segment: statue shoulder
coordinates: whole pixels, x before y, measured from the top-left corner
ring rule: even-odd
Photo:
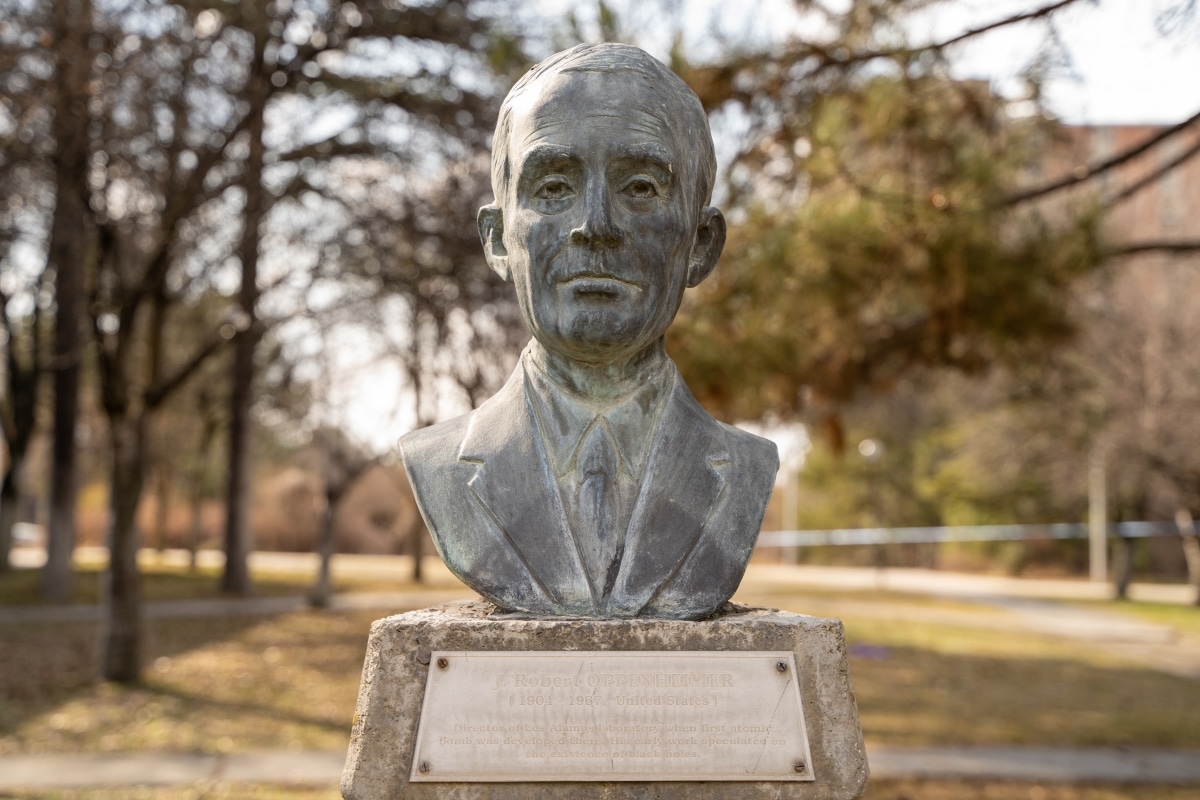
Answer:
[[[772,482],[779,465],[778,447],[773,441],[715,419],[696,401],[672,361],[671,366],[674,373],[673,382],[675,389],[672,395],[678,407],[687,415],[691,422],[723,439],[735,462],[742,465],[752,464],[760,468],[755,472],[770,473]]]
[[[452,419],[408,433],[399,440],[400,455],[410,473],[418,469],[429,472],[457,462],[462,456],[471,457],[479,452],[490,453],[503,448],[512,428],[510,423],[514,414],[521,414],[525,407],[524,385],[520,366],[500,390],[476,409]],[[466,454],[461,451],[464,446],[472,450]]]
[[[720,423],[725,430],[727,440],[736,462],[742,464],[752,464],[759,468],[764,474],[769,472],[772,482],[779,467],[778,447],[773,441],[728,424]]]
[[[412,431],[401,437],[398,444],[401,458],[407,468],[411,471],[415,468],[434,467],[456,459],[459,447],[467,429],[471,414],[468,413],[447,421]]]
[[[768,455],[778,463],[778,447],[774,441],[733,426],[728,425],[729,435],[739,449],[743,449],[754,454],[759,457],[764,457]]]

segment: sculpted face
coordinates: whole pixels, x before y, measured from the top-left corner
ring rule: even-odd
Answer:
[[[579,71],[547,76],[514,100],[508,150],[512,173],[499,209],[491,205],[480,211],[480,229],[490,265],[515,285],[520,306],[536,338],[551,352],[581,363],[604,364],[626,360],[661,338],[676,314],[685,288],[699,283],[715,265],[724,241],[724,222],[718,210],[698,208],[689,144],[673,123],[674,103],[642,75],[619,71]]]

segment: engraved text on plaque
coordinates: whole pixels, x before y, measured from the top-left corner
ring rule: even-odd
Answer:
[[[431,659],[410,781],[814,780],[792,652],[674,652],[652,651],[614,652],[433,652]]]

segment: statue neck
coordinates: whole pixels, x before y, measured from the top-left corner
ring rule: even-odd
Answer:
[[[552,379],[572,392],[586,399],[603,402],[624,396],[648,382],[663,365],[667,359],[663,338],[626,359],[611,363],[595,364],[576,361],[546,348],[536,340],[531,342],[528,352],[535,365],[542,370]]]

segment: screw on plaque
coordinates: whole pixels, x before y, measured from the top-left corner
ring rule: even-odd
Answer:
[[[779,661],[776,665],[776,669],[781,673],[787,672],[788,667],[786,661]]]
[[[796,761],[793,766],[795,772],[802,773],[806,771],[806,766],[804,762],[800,761]]]
[[[419,763],[418,768],[421,773],[428,773],[431,768],[429,763],[427,760],[423,760]]]
[[[439,657],[437,660],[437,666],[442,669],[446,669],[449,665],[448,659],[444,657]]]

